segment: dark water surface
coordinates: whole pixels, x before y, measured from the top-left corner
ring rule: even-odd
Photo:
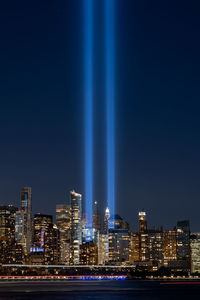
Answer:
[[[200,299],[200,282],[188,282],[184,283],[172,282],[176,284],[162,284],[165,282],[153,281],[134,281],[127,280],[123,281],[77,281],[55,282],[57,281],[48,282],[43,281],[37,282],[0,282],[0,300],[17,299],[39,299],[80,300],[93,300],[101,299],[108,300],[121,299],[125,300],[134,299],[140,299],[144,300],[151,299],[183,299],[181,300],[190,299]]]

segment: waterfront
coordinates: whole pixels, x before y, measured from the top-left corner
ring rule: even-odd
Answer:
[[[138,281],[128,280],[122,281],[68,281],[64,282],[54,281],[44,281],[36,282],[32,281],[20,282],[0,282],[0,299],[2,300],[17,299],[15,300],[24,299],[53,299],[84,300],[101,299],[108,300],[122,299],[126,300],[133,299],[140,299],[144,300],[151,299],[190,299],[197,298],[200,293],[200,281],[152,281],[148,280],[144,281]]]

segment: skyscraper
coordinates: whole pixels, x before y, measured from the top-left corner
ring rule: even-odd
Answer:
[[[171,230],[167,231],[164,231],[163,234],[163,250],[164,266],[167,267],[171,266],[175,261],[176,263],[177,257],[177,234],[176,230]]]
[[[177,222],[177,257],[179,264],[180,268],[186,271],[189,271],[190,269],[190,225],[188,220],[183,220],[185,221],[181,221]]]
[[[99,209],[98,210],[98,205],[97,201],[94,202],[93,211],[93,228],[99,231],[101,230],[101,219]]]
[[[30,251],[31,246],[32,242],[32,225],[31,227],[32,222],[31,218],[32,202],[32,188],[30,187],[23,187],[21,190],[20,209],[20,210],[24,211],[25,215],[24,214],[25,219],[26,229],[25,229],[26,247],[26,253],[27,255]]]
[[[190,237],[191,255],[191,273],[200,273],[200,233],[192,233]]]
[[[36,215],[35,213],[34,219],[33,226],[34,224],[33,233],[33,246],[36,247],[40,248],[44,248],[45,244],[44,237],[45,239],[45,232],[49,232],[50,228],[53,223],[52,222],[52,217],[51,215],[47,215],[38,213]]]
[[[26,232],[27,226],[26,221],[27,221],[26,217],[26,213],[22,210],[20,210],[15,213],[15,239],[17,244],[22,246],[24,253],[26,253],[26,248],[27,250],[26,243],[27,241],[26,236]]]
[[[139,227],[139,233],[143,233],[147,231],[147,227],[146,212],[143,210],[139,212],[138,215],[139,219],[138,223]]]
[[[109,229],[109,261],[111,264],[120,265],[124,264],[125,265],[130,264],[130,238],[129,233],[127,229]]]
[[[90,241],[85,243],[80,246],[80,264],[85,265],[97,265],[98,263],[98,248],[96,242],[92,241]]]
[[[146,216],[146,212],[143,210],[138,213],[139,220],[138,218],[139,239],[139,253],[140,261],[148,261],[149,259],[149,253],[148,240],[147,223]]]
[[[108,234],[108,221],[110,217],[110,211],[108,207],[107,207],[105,211],[104,220],[104,229],[103,227],[104,234]]]
[[[65,264],[69,264],[69,255],[70,235],[70,205],[62,204],[58,205],[56,205],[56,224],[60,233],[60,259],[61,263]]]
[[[81,263],[80,262],[80,246],[82,242],[82,222],[81,224],[82,218],[82,195],[77,193],[74,190],[70,192],[70,217],[71,215],[70,221],[70,225],[71,229],[70,234],[71,232],[70,239],[70,262],[72,265]]]
[[[14,248],[15,244],[15,213],[18,209],[11,205],[7,205],[9,206],[0,206],[0,263],[12,263],[13,261],[13,256],[12,249]]]
[[[34,217],[34,228],[33,243],[33,247],[31,248],[32,252],[31,259],[35,260],[35,256],[36,256],[42,252],[43,252],[43,263],[46,264],[58,264],[60,260],[60,253],[59,232],[57,226],[53,224],[51,215],[46,215],[38,213]]]

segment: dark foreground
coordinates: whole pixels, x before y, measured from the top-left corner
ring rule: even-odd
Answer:
[[[193,282],[169,282],[151,281],[133,281],[126,280],[122,281],[81,281],[59,282],[54,281],[50,282],[10,282],[0,282],[0,300],[15,299],[56,299],[63,300],[61,299],[74,300],[91,300],[102,299],[107,300],[121,299],[125,300],[132,299],[140,299],[144,300],[151,299],[183,299],[181,300],[190,299],[200,299],[200,282],[191,281]]]

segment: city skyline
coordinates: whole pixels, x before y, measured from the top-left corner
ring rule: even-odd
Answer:
[[[178,219],[190,219],[192,230],[197,232],[200,225],[198,216],[200,192],[199,185],[200,151],[199,134],[200,128],[199,113],[199,56],[200,44],[197,37],[200,29],[200,23],[198,15],[199,4],[189,5],[170,2],[166,4],[156,0],[155,7],[130,0],[123,1],[115,0],[115,11],[116,37],[115,42],[116,60],[115,71],[116,89],[115,114],[116,134],[116,204],[116,211],[136,228],[137,208],[145,208],[153,218],[148,221],[159,226],[163,224],[169,226]],[[37,1],[28,4],[24,0],[17,4],[12,0],[10,4],[1,2],[1,16],[2,24],[0,35],[2,41],[1,56],[1,84],[0,137],[1,143],[0,204],[18,203],[18,192],[22,186],[33,186],[35,200],[33,208],[35,212],[48,208],[48,214],[54,214],[56,203],[63,203],[69,190],[74,189],[81,192],[84,200],[84,155],[83,151],[84,101],[84,63],[83,0],[69,1],[67,5],[61,0],[55,2]],[[95,120],[94,153],[95,168],[94,173],[94,198],[101,206],[102,212],[106,204],[106,174],[105,163],[106,159],[105,134],[106,130],[105,109],[105,25],[103,4],[99,2],[94,5],[94,70],[94,116]]]
[[[154,276],[167,274],[176,275],[180,274],[189,276],[191,274],[200,274],[200,232],[191,232],[189,220],[178,220],[175,225],[168,229],[162,227],[158,228],[152,228],[148,223],[148,218],[145,210],[139,210],[137,219],[138,227],[132,230],[129,223],[118,214],[111,215],[108,206],[102,217],[95,201],[92,217],[93,228],[88,228],[87,217],[86,213],[83,209],[82,195],[78,193],[74,190],[70,191],[70,204],[56,204],[56,219],[54,223],[52,215],[41,213],[32,214],[32,187],[23,187],[20,194],[19,209],[11,205],[5,206],[0,205],[0,268],[3,273],[5,268],[13,268],[13,272],[21,272],[20,267],[33,266],[72,266],[99,266],[101,271],[101,266],[119,266],[119,271],[122,266],[128,266],[135,272],[150,274],[153,272]]]

